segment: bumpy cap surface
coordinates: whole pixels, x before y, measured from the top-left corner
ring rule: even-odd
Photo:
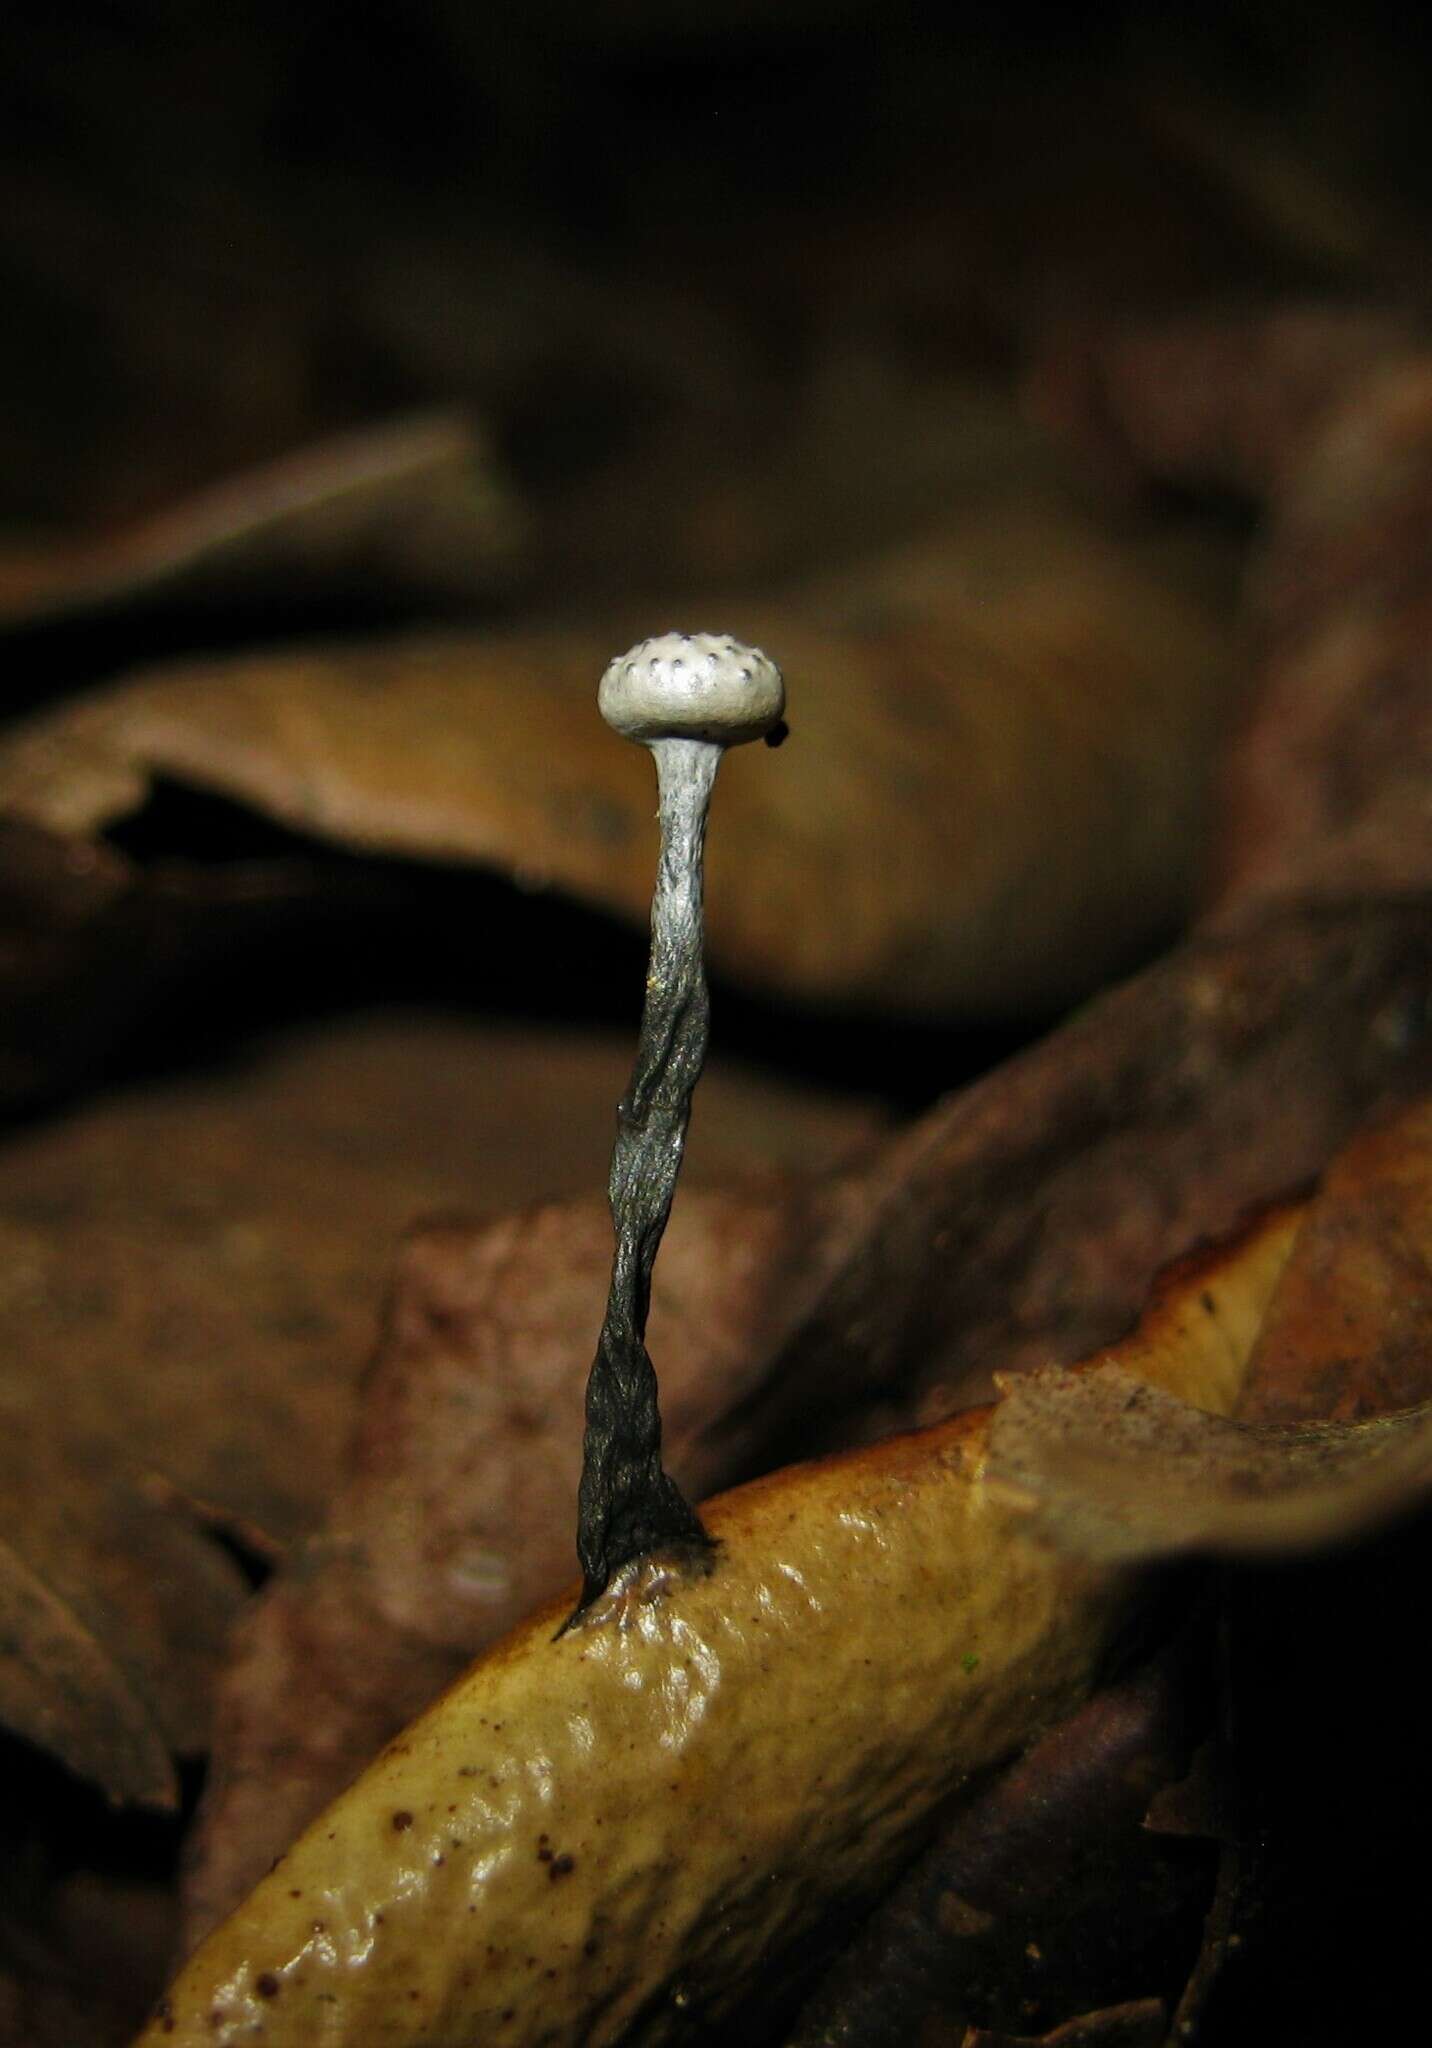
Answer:
[[[650,743],[665,738],[703,739],[723,744],[737,744],[761,738],[780,721],[784,708],[784,684],[778,667],[760,651],[722,634],[683,634],[673,632],[644,641],[608,665],[599,687],[599,709],[609,724],[625,736]]]

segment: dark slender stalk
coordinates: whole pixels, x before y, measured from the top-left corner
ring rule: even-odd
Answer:
[[[584,1576],[578,1615],[598,1597],[622,1566],[658,1551],[706,1555],[713,1546],[695,1512],[662,1466],[657,1380],[645,1343],[653,1264],[668,1218],[681,1162],[691,1099],[707,1050],[709,1006],[703,959],[702,862],[707,812],[721,749],[708,741],[671,738],[653,744],[659,784],[661,842],[651,921],[652,939],[646,996],[632,1081],[619,1109],[609,1191],[617,1242],[606,1314],[587,1388],[583,1470],[579,1488],[577,1549]]]

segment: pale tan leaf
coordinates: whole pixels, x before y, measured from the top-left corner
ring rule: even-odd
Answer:
[[[1190,900],[1212,757],[1236,674],[1225,624],[1207,582],[1129,548],[1047,489],[975,505],[924,541],[841,582],[782,602],[722,600],[721,617],[684,622],[731,629],[764,646],[786,669],[793,737],[776,760],[744,748],[724,766],[709,842],[708,931],[713,962],[755,985],[808,999],[929,1013],[1045,1007],[1091,987],[1180,917]],[[595,683],[610,656],[640,634],[641,622],[617,619],[579,631],[423,638],[257,655],[157,671],[35,719],[0,746],[0,810],[60,834],[89,835],[137,812],[158,777],[239,800],[299,831],[371,853],[496,867],[527,889],[553,888],[645,923],[655,846],[650,762],[610,734],[594,710]]]

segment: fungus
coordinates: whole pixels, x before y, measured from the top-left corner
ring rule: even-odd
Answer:
[[[615,731],[652,749],[658,781],[660,845],[651,916],[651,949],[644,1007],[631,1083],[619,1106],[609,1188],[616,1248],[606,1313],[588,1382],[577,1545],[584,1586],[575,1616],[583,1613],[623,1567],[658,1552],[704,1561],[713,1547],[697,1515],[663,1467],[656,1375],[645,1345],[652,1271],[679,1173],[692,1096],[708,1048],[709,1006],[703,959],[703,853],[708,806],[723,747],[764,737],[776,744],[784,735],[782,674],[764,654],[725,635],[671,633],[643,642],[610,664],[601,679],[598,708]]]

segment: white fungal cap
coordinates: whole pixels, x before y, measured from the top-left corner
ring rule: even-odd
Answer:
[[[780,721],[784,708],[784,687],[780,671],[765,654],[726,635],[671,633],[644,641],[610,663],[599,685],[599,709],[608,723],[624,736],[649,743],[668,738],[700,739],[726,745],[758,740]]]

